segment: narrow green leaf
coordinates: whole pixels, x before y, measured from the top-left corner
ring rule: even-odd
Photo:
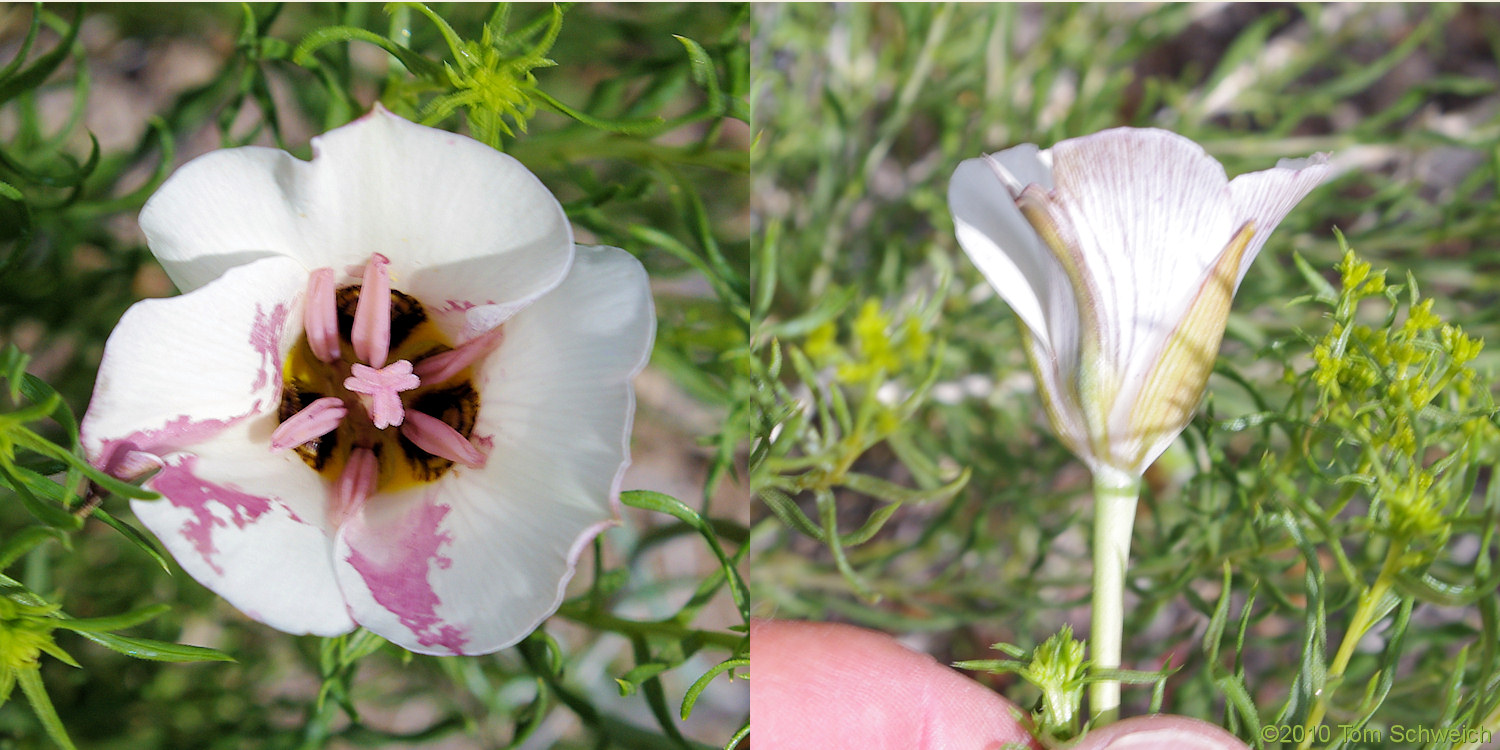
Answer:
[[[197,662],[212,661],[235,662],[234,658],[215,649],[160,641],[149,639],[127,637],[111,633],[80,631],[80,635],[110,649],[137,659],[168,662]]]
[[[98,519],[118,532],[153,559],[164,571],[170,573],[171,568],[166,556],[158,546],[158,542],[133,526],[114,517],[102,508],[96,508],[91,512],[91,516]]]
[[[0,104],[7,102],[21,93],[38,87],[55,71],[68,56],[79,34],[83,12],[80,8],[75,14],[74,22],[69,24],[66,34],[56,47],[39,57],[31,66],[17,72],[7,78],[0,78]],[[42,10],[38,8],[33,12],[40,14]]]
[[[75,531],[82,527],[82,520],[71,513],[54,499],[50,502],[42,497],[60,497],[63,489],[58,485],[23,468],[10,465],[0,456],[0,474],[11,486],[27,511],[43,523],[51,527]]]
[[[93,618],[65,618],[58,621],[57,627],[77,632],[108,632],[133,627],[149,621],[170,610],[167,604],[155,604],[136,610],[116,615]]]
[[[292,53],[291,58],[296,65],[310,68],[320,66],[314,54],[319,49],[330,44],[361,41],[376,45],[392,55],[410,72],[418,77],[434,81],[445,80],[443,68],[441,64],[426,57],[385,37],[361,28],[346,26],[331,26],[317,29],[303,38]]]
[[[944,485],[930,489],[908,488],[880,478],[851,472],[845,475],[843,485],[848,488],[886,502],[908,503],[943,502],[953,497],[965,487],[971,476],[971,468],[965,467],[958,477]]]
[[[717,72],[713,61],[705,49],[695,41],[684,36],[673,34],[675,38],[687,49],[693,81],[703,87],[708,95],[708,107],[716,115],[724,112],[724,96],[719,86]]]
[[[761,489],[757,494],[770,510],[786,525],[821,542],[825,539],[821,529],[804,513],[789,496],[777,489],[767,487]]]
[[[750,663],[748,658],[734,658],[720,663],[698,678],[685,692],[681,708],[680,716],[684,721],[688,719],[699,696],[718,675],[739,668],[748,668]]]
[[[40,676],[40,668],[25,668],[18,671],[17,680],[37,717],[52,741],[65,750],[76,750],[47,692]]]
[[[530,93],[543,104],[554,111],[590,127],[615,133],[646,136],[653,135],[660,131],[665,122],[661,117],[655,117],[647,119],[611,120],[596,117],[570,107],[538,88]]]
[[[18,559],[35,548],[41,543],[49,539],[66,540],[66,535],[54,528],[43,526],[28,526],[8,538],[0,545],[0,570],[6,569]]]

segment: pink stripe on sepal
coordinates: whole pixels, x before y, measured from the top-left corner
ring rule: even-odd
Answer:
[[[351,337],[356,356],[376,368],[383,367],[389,354],[391,301],[390,280],[388,271],[389,259],[377,252],[371,258],[365,269],[361,291],[354,318]]]
[[[335,487],[336,495],[336,505],[331,516],[336,523],[341,523],[359,510],[374,491],[379,475],[378,459],[370,448],[357,448],[352,451]]]
[[[483,453],[452,427],[441,420],[426,414],[413,410],[407,412],[405,424],[401,428],[402,435],[423,450],[433,455],[473,468],[481,468],[487,459]]]
[[[334,283],[335,273],[332,268],[323,268],[312,272],[309,282],[304,317],[304,324],[309,346],[316,357],[323,362],[331,362],[340,356],[336,295]]]
[[[347,409],[341,399],[336,397],[324,397],[314,401],[279,425],[271,436],[271,451],[278,452],[300,445],[326,434],[336,428],[347,413]]]
[[[425,382],[435,383],[444,381],[486,356],[499,344],[503,337],[503,328],[497,327],[472,339],[457,348],[423,359],[415,365],[415,373]]]

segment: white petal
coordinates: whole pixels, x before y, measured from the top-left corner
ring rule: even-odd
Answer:
[[[392,259],[393,286],[431,305],[450,303],[463,310],[475,305],[524,303],[554,286],[568,269],[572,231],[560,206],[538,179],[512,158],[469,138],[408,122],[377,106],[369,115],[312,140],[314,159],[305,163],[281,152],[257,147],[213,152],[185,165],[164,184],[142,210],[141,223],[152,249],[179,287],[188,290],[214,278],[226,268],[269,253],[296,257],[309,269],[332,266],[342,274],[341,283],[354,281],[348,272],[379,251]]]
[[[93,400],[83,422],[83,443],[92,462],[107,469],[132,449],[163,457],[165,466],[144,485],[164,495],[161,500],[132,502],[132,508],[190,575],[254,618],[288,632],[334,634],[353,628],[331,573],[331,544],[323,522],[325,491],[318,477],[292,454],[271,454],[268,437],[276,424],[284,356],[300,334],[301,298],[308,277],[299,264],[286,258],[270,258],[229,270],[221,279],[184,296],[140,302],[127,311],[107,343]]]
[[[426,653],[489,653],[519,641],[557,608],[579,553],[598,532],[615,521],[620,478],[628,461],[628,438],[633,408],[631,380],[644,364],[653,336],[654,316],[645,273],[636,259],[614,248],[580,248],[574,266],[562,285],[507,321],[503,340],[478,374],[481,404],[474,437],[488,453],[488,463],[478,471],[455,466],[434,488],[372,498],[361,513],[339,530],[336,566],[355,621],[410,650]]]
[[[1254,222],[1254,233],[1242,259],[1236,282],[1236,288],[1272,232],[1297,203],[1332,174],[1332,168],[1327,162],[1326,156],[1320,154],[1307,159],[1282,159],[1274,169],[1240,175],[1230,182],[1229,188],[1237,215],[1241,221],[1249,220]]]
[[[949,186],[949,200],[959,244],[1042,346],[1050,351],[1056,348],[1048,322],[1049,314],[1076,317],[1072,290],[1057,260],[1024,217],[1015,202],[1015,185],[1007,185],[991,161],[998,162],[1021,188],[1032,183],[1051,189],[1051,172],[1039,161],[1035,145],[1026,144],[988,157],[963,161],[956,169]]]
[[[1105,330],[1100,333],[1104,364],[1128,380],[1137,379],[1177,323],[1177,316],[1196,291],[1199,283],[1237,228],[1223,167],[1190,139],[1162,130],[1120,128],[1058,143],[1052,150],[1059,224],[1067,224],[1078,243],[1083,272],[1091,278]]]
[[[179,168],[146,203],[138,220],[154,255],[180,290],[191,291],[221,276],[227,270],[265,257],[283,255],[299,258],[320,241],[304,212],[318,204],[301,177],[308,165],[285,152],[261,146],[212,151]]]
[[[315,139],[313,165],[324,164],[319,176],[323,189],[341,198],[337,217],[323,217],[345,250],[345,257],[361,263],[370,252],[381,252],[392,258],[393,285],[431,306],[446,303],[473,305],[512,303],[533,298],[559,283],[571,261],[572,231],[560,204],[539,180],[515,159],[467,137],[411,123],[378,107],[367,116]]]
[[[283,358],[300,331],[302,296],[308,277],[297,262],[283,258],[268,258],[229,271],[220,283],[178,297],[141,301],[126,311],[107,341],[91,402],[81,426],[84,448],[94,462],[105,467],[125,449],[145,450],[159,455],[194,445],[235,423],[276,413],[279,403]]]
[[[154,501],[133,500],[130,506],[142,523],[153,532],[188,574],[252,618],[291,634],[338,635],[355,627],[334,577],[331,535],[324,521],[328,485],[291,453],[270,454],[266,442],[268,431],[263,423],[238,424],[191,451],[168,455],[165,467],[144,484],[164,497]]]

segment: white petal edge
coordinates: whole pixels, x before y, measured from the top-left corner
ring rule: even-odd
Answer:
[[[152,251],[174,283],[182,292],[190,292],[223,275],[227,270],[263,258],[277,256],[304,258],[321,242],[305,214],[317,206],[316,196],[308,194],[300,176],[306,164],[284,151],[262,147],[246,147],[209,152],[181,166],[143,206],[138,222]]]
[[[1048,318],[1060,316],[1076,318],[1073,293],[1060,264],[1022,214],[1015,201],[1014,186],[1005,184],[995,166],[1003,167],[1020,187],[1036,183],[1049,190],[1052,185],[1050,170],[1040,161],[1035,145],[1026,144],[990,156],[963,161],[955,171],[949,185],[949,202],[959,243],[991,285],[1048,351],[1071,348],[1069,341],[1056,341]]]
[[[145,205],[139,220],[153,252],[181,290],[194,289],[234,266],[274,253],[299,259],[308,270],[331,266],[341,273],[340,283],[352,283],[361,265],[376,251],[391,257],[394,286],[430,304],[452,301],[456,307],[524,303],[558,284],[571,262],[572,230],[560,205],[535,176],[512,158],[467,137],[412,123],[377,106],[369,114],[312,140],[313,160],[305,163],[280,150],[251,147],[212,152],[182,166]]]
[[[649,356],[655,320],[645,271],[631,255],[615,248],[579,248],[574,266],[563,284],[506,322],[504,340],[480,368],[481,409],[474,435],[488,453],[488,463],[477,471],[455,466],[435,487],[375,498],[338,533],[335,566],[353,615],[360,624],[407,649],[422,653],[486,654],[517,643],[557,609],[580,554],[600,531],[617,522],[619,485],[629,461],[628,442],[634,407],[632,380]]]
[[[164,495],[160,500],[132,502],[132,509],[191,576],[252,617],[290,633],[338,634],[353,628],[332,575],[330,537],[324,521],[326,490],[314,472],[292,455],[270,453],[268,436],[276,424],[284,356],[298,337],[306,275],[293,259],[270,258],[230,270],[220,279],[183,296],[139,302],[126,313],[108,341],[94,397],[83,422],[83,443],[92,462],[106,469],[127,450],[140,450],[162,457],[164,466],[143,485]]]
[[[1304,159],[1286,159],[1279,161],[1275,168],[1241,175],[1233,179],[1228,187],[1240,221],[1254,221],[1255,231],[1241,261],[1235,287],[1242,281],[1250,266],[1276,227],[1297,204],[1332,174],[1333,169],[1325,155],[1320,154]]]

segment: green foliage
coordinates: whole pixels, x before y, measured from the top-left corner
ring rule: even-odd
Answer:
[[[33,710],[0,707],[0,732],[26,742],[95,747],[320,747],[335,743],[424,743],[464,732],[482,746],[633,748],[733,746],[746,734],[742,677],[748,665],[747,527],[725,501],[747,425],[749,285],[748,272],[748,5],[583,7],[538,5],[455,6],[395,4],[37,7],[0,10],[0,48],[17,55],[0,67],[0,345],[0,565],[22,571],[0,581],[0,686],[20,685]],[[104,340],[131,302],[172,292],[132,224],[135,212],[184,158],[216,146],[273,145],[307,158],[309,137],[362,116],[376,101],[410,119],[468,134],[514,155],[559,195],[582,241],[619,246],[641,257],[652,277],[660,325],[652,361],[674,408],[645,403],[636,423],[664,424],[685,471],[704,474],[702,496],[685,501],[660,493],[625,493],[629,524],[594,543],[592,573],[552,620],[513,650],[475,659],[412,657],[364,631],[334,639],[290,638],[240,617],[185,576],[134,523],[125,500],[155,495],[101,473],[83,458],[75,415],[86,405]],[[174,82],[158,60],[178,53],[201,67],[192,83]],[[69,657],[52,638],[68,630],[91,642]],[[224,660],[237,664],[166,668],[146,662]],[[708,561],[660,571],[662,554]],[[420,706],[416,723],[391,724],[402,706]],[[673,409],[710,415],[682,428]],[[217,650],[172,643],[179,639],[213,643]]]
[[[1197,140],[1234,175],[1272,166],[1277,159],[1330,151],[1339,174],[1298,205],[1272,236],[1241,285],[1201,415],[1146,475],[1129,580],[1124,663],[1140,681],[1124,690],[1124,716],[1159,709],[1204,718],[1263,748],[1262,728],[1324,725],[1330,747],[1403,747],[1392,726],[1500,726],[1500,619],[1496,613],[1495,352],[1495,277],[1500,130],[1494,57],[1500,26],[1493,13],[1470,6],[926,5],[826,6],[783,4],[756,7],[755,200],[761,225],[756,248],[755,373],[762,383],[751,447],[754,559],[749,580],[755,612],[778,617],[845,620],[895,633],[919,633],[941,660],[973,659],[988,643],[1029,643],[1087,621],[1089,474],[1050,433],[1026,365],[1017,322],[957,247],[945,192],[959,161],[1026,142],[1042,145],[1120,125],[1164,127]],[[1022,704],[1043,707],[1045,688],[1015,679],[1028,662],[1017,648],[992,684]],[[902,332],[919,331],[932,343],[921,357],[904,354]],[[893,491],[934,494],[891,510]],[[1340,739],[1339,724],[1379,732]],[[950,495],[935,490],[963,476]]]

